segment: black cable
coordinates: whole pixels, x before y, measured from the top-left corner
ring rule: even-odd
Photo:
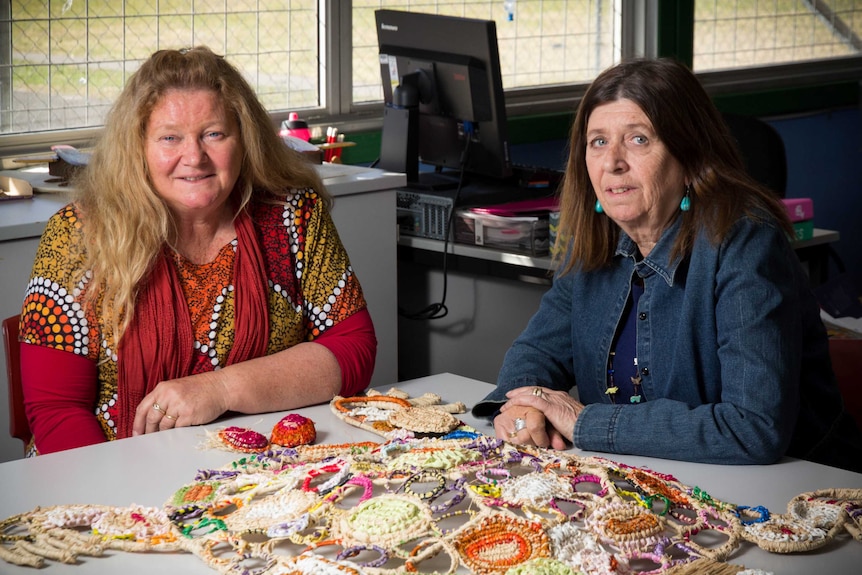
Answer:
[[[465,131],[466,143],[460,158],[459,175],[458,183],[451,208],[448,215],[446,224],[443,251],[443,289],[440,301],[429,305],[419,311],[411,313],[399,308],[399,315],[408,319],[421,320],[429,320],[440,319],[447,316],[448,312],[446,301],[448,289],[448,249],[454,216],[463,185],[472,137],[472,127],[469,131]]]

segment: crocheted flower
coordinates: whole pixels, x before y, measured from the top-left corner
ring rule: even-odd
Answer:
[[[570,483],[558,475],[549,473],[529,473],[511,479],[502,484],[502,498],[507,501],[521,505],[529,505],[533,507],[547,507],[555,498],[565,499],[573,496],[574,492]]]
[[[664,519],[641,507],[626,503],[615,502],[600,506],[587,518],[586,523],[606,542],[612,544],[621,549],[646,549],[655,545],[661,538],[664,527]]]
[[[171,507],[181,508],[185,506],[193,505],[197,507],[209,507],[214,501],[222,484],[220,481],[200,481],[185,486],[176,491],[169,503]]]
[[[343,514],[338,527],[338,536],[343,540],[345,545],[372,544],[387,547],[397,545],[404,541],[412,540],[423,536],[428,532],[431,521],[431,513],[428,506],[415,497],[394,495],[383,495],[366,501],[355,508]]]
[[[282,490],[277,493],[255,500],[253,504],[244,505],[223,518],[228,529],[233,532],[266,532],[272,525],[293,521],[302,517],[308,509],[317,504],[318,500],[315,494],[299,490]]]
[[[233,426],[218,431],[218,437],[221,442],[230,449],[237,451],[249,453],[253,453],[262,451],[269,447],[269,440],[262,434],[254,430]]]
[[[570,522],[566,522],[555,526],[548,530],[548,535],[551,541],[552,555],[556,558],[569,564],[580,566],[583,570],[591,575],[617,575],[628,572],[628,562],[622,557],[618,557],[603,548],[598,542],[597,538],[593,533]]]
[[[293,447],[313,443],[316,438],[316,429],[313,421],[299,414],[288,414],[279,421],[272,429],[271,438],[272,443],[286,447]]]
[[[550,556],[550,547],[548,538],[541,525],[502,515],[491,515],[483,518],[477,523],[459,533],[454,543],[463,561],[472,571],[481,575],[503,574],[513,566],[519,565],[536,558]]]
[[[821,547],[830,541],[827,532],[813,524],[784,515],[774,515],[768,521],[744,526],[743,536],[747,539],[756,543],[760,547],[768,551],[778,553],[786,553],[808,551]]]

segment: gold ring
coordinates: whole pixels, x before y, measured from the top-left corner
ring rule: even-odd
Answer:
[[[543,392],[542,389],[537,387],[533,389],[532,393],[534,396],[541,397],[543,396]]]
[[[170,420],[176,420],[178,416],[172,416],[167,413],[164,409],[160,407],[158,403],[154,403],[153,405],[153,409],[158,412],[160,413],[166,418]]]

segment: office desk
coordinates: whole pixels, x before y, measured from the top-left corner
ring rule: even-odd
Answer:
[[[448,242],[446,263],[447,273],[443,273],[443,241],[400,234],[398,249],[399,308],[410,311],[419,310],[432,302],[438,302],[445,292],[448,315],[433,321],[419,321],[399,317],[399,376],[403,380],[435,373],[453,372],[484,381],[495,381],[505,353],[539,307],[540,300],[552,283],[551,256],[536,257],[477,246]],[[830,244],[839,240],[838,231],[816,229],[812,239],[793,244],[814,283],[824,279],[828,265]]]
[[[334,199],[332,216],[363,289],[377,333],[378,347],[373,384],[377,385],[397,380],[397,310],[394,303],[397,298],[396,262],[397,258],[396,197],[395,189],[405,184],[405,175],[377,169],[336,164],[323,164],[316,166],[325,186]],[[31,199],[0,202],[0,319],[20,312],[24,294],[40,237],[49,218],[71,200],[68,192],[38,193]],[[0,462],[23,455],[21,444],[4,433],[0,435]],[[7,393],[0,393],[0,431],[8,428]],[[27,177],[38,190],[48,173],[30,172]],[[0,353],[0,389],[6,390],[5,357]],[[21,172],[4,171],[2,175],[24,176]]]
[[[267,432],[282,416],[283,412],[241,417],[200,427],[182,428],[44,456],[31,460],[18,460],[0,464],[0,484],[3,494],[0,504],[0,520],[39,506],[81,504],[162,506],[177,489],[191,482],[199,469],[215,469],[240,458],[242,454],[201,448],[205,435],[227,425],[237,425]],[[788,501],[798,494],[825,488],[862,488],[862,475],[798,460],[785,460],[772,466],[718,466],[630,456],[605,456],[612,460],[673,475],[684,484],[699,487],[720,500],[741,505],[762,505],[777,513],[785,513]],[[729,563],[767,570],[779,575],[822,573],[854,573],[862,562],[862,543],[845,537],[826,548],[807,554],[781,555],[768,553],[745,542],[729,558]],[[78,565],[65,565],[51,562],[50,573],[121,573],[125,575],[164,573],[214,573],[202,561],[189,554],[136,554],[110,551],[102,558],[82,557]],[[489,384],[450,374],[443,374],[395,384],[414,398],[430,390],[442,396],[444,402],[460,400],[471,406],[493,388]],[[342,422],[333,415],[327,404],[296,410],[316,422],[317,444],[370,441],[383,441],[380,437]],[[460,419],[482,432],[494,433],[487,423],[463,414]],[[11,574],[34,573],[32,569],[7,565],[0,561],[0,572]],[[578,455],[597,455],[573,450]]]
[[[507,279],[515,279],[532,283],[550,285],[552,265],[551,256],[533,256],[490,248],[459,243],[449,241],[446,251],[452,257],[449,261],[457,271],[483,273]],[[840,235],[838,231],[815,228],[813,238],[794,241],[793,246],[800,260],[806,266],[813,285],[823,283],[828,277],[829,245],[840,240]],[[399,259],[437,267],[441,267],[444,241],[406,235],[402,233],[399,237]]]

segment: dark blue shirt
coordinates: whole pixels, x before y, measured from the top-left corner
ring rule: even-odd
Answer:
[[[609,364],[609,369],[613,369],[613,374],[609,373],[608,382],[609,390],[612,384],[619,390],[613,396],[615,403],[639,403],[645,400],[641,384],[635,387],[632,377],[640,377],[636,362],[637,324],[637,313],[639,300],[644,291],[644,287],[636,277],[632,284],[632,292],[621,322],[622,327],[617,337],[612,360]]]

